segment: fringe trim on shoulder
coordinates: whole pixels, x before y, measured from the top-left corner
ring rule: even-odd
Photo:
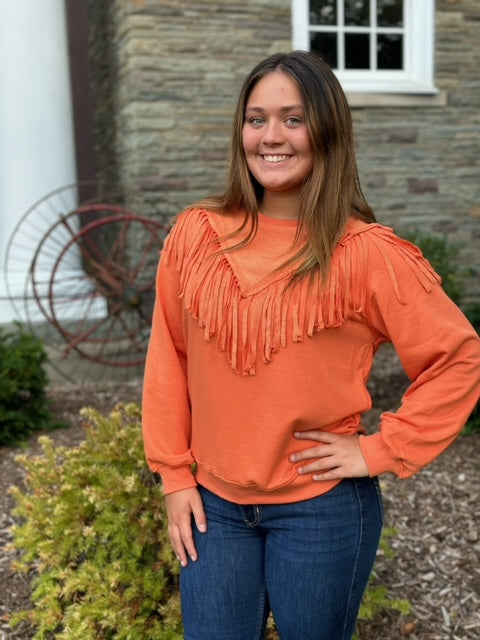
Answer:
[[[409,269],[412,275],[427,292],[431,292],[433,288],[441,283],[441,278],[434,270],[428,261],[424,257],[420,249],[411,243],[395,235],[390,228],[379,225],[372,225],[371,233],[369,235],[371,241],[375,246],[382,259],[391,282],[397,299],[402,304],[406,304],[407,301],[401,290],[397,275],[391,257],[392,253],[398,256]]]
[[[399,301],[402,297],[393,265],[380,246],[385,242],[395,244],[404,260],[427,290],[439,279],[414,246],[399,239],[379,225],[370,225],[364,228],[378,227],[374,233],[347,233],[335,250],[327,283],[323,288],[318,275],[311,279],[306,278],[291,287],[287,287],[293,269],[283,277],[255,289],[255,293],[243,294],[238,278],[226,256],[222,251],[219,237],[211,225],[206,211],[190,210],[180,216],[164,246],[164,258],[180,273],[180,295],[183,299],[185,308],[203,329],[204,339],[209,342],[215,336],[218,348],[225,353],[233,369],[238,373],[253,375],[259,357],[266,363],[271,361],[273,355],[290,342],[300,342],[326,328],[339,327],[353,316],[365,314],[368,280],[369,237],[380,251]]]

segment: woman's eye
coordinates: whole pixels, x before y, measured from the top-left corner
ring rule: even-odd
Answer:
[[[252,117],[248,120],[249,124],[250,124],[254,126],[260,126],[264,123],[264,119],[260,117]]]
[[[297,126],[303,123],[303,121],[301,118],[294,116],[292,116],[287,119],[287,125],[292,126]]]

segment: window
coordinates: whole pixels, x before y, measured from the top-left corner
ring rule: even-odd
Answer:
[[[433,54],[434,0],[292,0],[293,34],[293,48],[298,49],[316,51],[333,67],[346,92],[412,93],[437,93],[433,83]]]

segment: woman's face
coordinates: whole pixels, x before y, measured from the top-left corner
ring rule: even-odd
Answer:
[[[305,110],[296,84],[288,75],[281,71],[274,71],[260,79],[254,87],[247,101],[242,134],[244,150],[248,167],[251,173],[263,187],[265,196],[271,191],[278,195],[284,194],[291,196],[300,191],[305,181],[312,171],[313,163],[313,153],[305,117]]]

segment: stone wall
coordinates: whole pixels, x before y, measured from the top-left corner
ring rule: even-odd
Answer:
[[[137,183],[149,191],[162,212],[169,216],[199,197],[222,190],[226,171],[232,114],[242,79],[255,63],[274,51],[291,49],[291,0],[112,0],[106,4],[90,1],[92,34],[100,17],[98,5],[108,5],[106,41],[92,40],[93,76],[97,64],[111,74],[96,74],[97,120],[97,136],[102,139],[99,176],[115,174],[123,184]],[[436,86],[447,93],[446,106],[353,108],[359,167],[364,190],[380,221],[399,229],[415,226],[425,231],[443,233],[462,245],[461,262],[476,270],[469,287],[471,297],[480,299],[480,171],[480,104],[480,0],[437,0],[436,24]]]
[[[435,85],[447,94],[447,106],[354,109],[353,114],[358,146],[357,155],[363,188],[380,221],[396,228],[417,227],[425,231],[448,234],[449,239],[463,246],[460,255],[461,263],[477,272],[469,281],[469,295],[478,299],[480,295],[480,7],[480,1],[437,0],[435,63]]]

